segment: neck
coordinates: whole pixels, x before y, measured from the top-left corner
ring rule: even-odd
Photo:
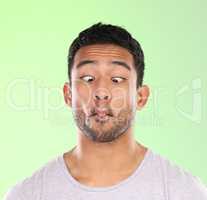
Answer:
[[[140,144],[134,139],[131,128],[129,128],[128,131],[112,142],[102,143],[97,143],[90,140],[85,135],[80,132],[78,134],[78,140],[77,145],[72,151],[70,156],[71,164],[71,168],[75,167],[74,168],[77,173],[82,174],[86,174],[91,177],[96,177],[101,175],[105,176],[106,175],[108,176],[116,174],[128,174],[136,168],[138,164],[142,160],[147,149]]]

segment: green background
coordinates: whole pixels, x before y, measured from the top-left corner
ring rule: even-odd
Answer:
[[[168,1],[164,0],[150,1],[145,0],[139,1],[132,0],[124,1],[97,1],[93,0],[89,1],[47,1],[24,1],[8,1],[1,2],[0,11],[0,66],[1,70],[0,99],[1,118],[0,141],[0,199],[8,188],[24,178],[31,175],[34,171],[61,153],[72,148],[76,142],[76,131],[70,108],[65,106],[62,91],[63,84],[67,79],[67,52],[70,44],[80,31],[97,22],[110,23],[124,27],[140,42],[145,54],[146,68],[144,82],[151,88],[151,94],[146,107],[142,111],[137,112],[135,133],[136,139],[156,152],[166,157],[175,163],[189,171],[194,175],[200,177],[203,182],[207,184],[207,148],[206,144],[207,116],[206,100],[207,96],[206,63],[207,42],[206,11],[207,2],[203,0]]]

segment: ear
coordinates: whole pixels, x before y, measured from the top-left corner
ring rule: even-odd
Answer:
[[[63,91],[65,103],[71,107],[72,107],[72,94],[70,86],[68,82],[65,82],[64,86],[63,87]]]
[[[142,86],[138,88],[137,93],[137,109],[140,110],[144,107],[147,102],[150,92],[150,90],[148,86],[146,85],[142,85]]]

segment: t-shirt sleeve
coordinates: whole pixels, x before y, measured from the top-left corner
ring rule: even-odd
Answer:
[[[170,189],[171,196],[173,199],[180,200],[207,200],[207,188],[201,181],[198,177],[196,177],[189,175],[187,177],[187,174],[184,180],[178,180],[176,183],[176,180],[172,186],[171,184],[171,191]]]
[[[200,178],[196,177],[193,176],[192,181],[193,182],[192,185],[192,192],[195,197],[198,196],[198,200],[200,197],[200,200],[207,200],[207,186],[205,185],[204,184],[201,180]],[[195,199],[197,198],[192,198]]]
[[[20,196],[19,191],[19,187],[17,186],[12,186],[14,187],[9,188],[5,194],[3,198],[3,200],[26,200],[24,199],[21,197]]]
[[[174,171],[169,174],[170,175],[168,181],[168,193],[170,197],[169,199],[176,200],[207,200],[207,188],[205,184],[203,183],[199,177],[193,175],[188,171],[181,169],[183,168],[177,167],[177,170]]]

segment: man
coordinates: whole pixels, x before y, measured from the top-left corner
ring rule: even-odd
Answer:
[[[142,84],[144,73],[144,55],[140,45],[124,28],[108,24],[97,23],[83,31],[79,35],[70,46],[68,58],[68,70],[69,82],[65,83],[63,88],[65,101],[67,105],[71,107],[75,122],[77,126],[77,144],[74,148],[50,161],[37,171],[31,176],[20,182],[9,190],[5,198],[7,200],[100,200],[110,200],[114,199],[127,200],[207,200],[207,189],[198,178],[185,171],[150,149],[144,146],[135,140],[133,127],[136,111],[141,109],[145,106],[149,96],[149,87]]]

